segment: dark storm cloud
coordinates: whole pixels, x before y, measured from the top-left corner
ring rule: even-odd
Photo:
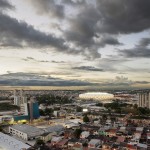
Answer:
[[[150,58],[150,49],[148,48],[136,47],[132,49],[118,50],[118,52],[121,56],[129,58]]]
[[[0,0],[0,12],[1,10],[10,9],[14,9],[14,6],[10,4],[7,0]]]
[[[99,21],[98,27],[100,32],[104,32],[116,34],[121,33],[127,33],[138,32],[142,31],[146,29],[149,29],[150,25],[150,1],[146,0],[143,1],[139,0],[97,0],[97,8],[102,17]]]
[[[59,64],[57,63],[61,64],[64,64],[66,62],[64,61],[59,61],[51,60],[53,61],[43,60],[38,60],[32,57],[28,57],[24,58],[21,60],[28,61],[40,62],[45,63],[50,63],[48,62]]]
[[[56,36],[52,34],[47,34],[40,31],[31,26],[24,22],[21,22],[4,14],[5,13],[0,13],[0,47],[22,47],[45,48],[52,48],[58,52],[66,53],[73,55],[80,55],[84,56],[88,60],[94,60],[100,58],[101,56],[99,49],[105,47],[106,45],[119,46],[122,44],[117,39],[120,34],[124,34],[135,33],[143,31],[150,28],[150,1],[148,0],[94,0],[92,1],[80,0],[28,0],[29,4],[32,4],[38,15],[43,15],[50,16],[50,20],[57,20],[58,27],[62,34],[61,38],[56,38]],[[0,0],[1,7],[5,7],[8,8],[12,5],[6,2],[8,1]],[[130,55],[135,55],[127,50],[124,54],[120,51],[121,55]],[[149,39],[143,39],[142,45],[149,44]],[[134,50],[139,53],[139,47]],[[145,48],[143,56],[144,54],[144,57],[147,51]],[[69,14],[75,12],[74,16]],[[66,24],[68,28],[63,28]]]
[[[116,38],[112,37],[109,35],[110,36],[106,36],[102,37],[101,41],[99,42],[99,46],[104,47],[106,45],[121,45],[123,44],[119,42]]]
[[[100,68],[98,68],[91,66],[81,66],[79,67],[75,67],[71,68],[74,69],[86,71],[98,71],[103,72],[104,70]]]
[[[117,0],[97,0],[96,2],[96,6],[93,4],[87,2],[78,10],[78,14],[73,18],[69,19],[69,21],[70,29],[69,29],[64,33],[67,40],[71,42],[75,43],[76,46],[80,45],[83,49],[84,48],[91,50],[91,54],[96,52],[98,54],[98,49],[107,45],[116,45],[114,46],[121,44],[117,39],[117,35],[122,34],[135,33],[143,31],[150,28],[150,1],[144,0],[146,1],[136,0],[121,0],[123,1]],[[105,35],[107,35],[107,34],[111,37],[113,38],[111,39],[105,39]],[[96,58],[101,57],[101,55],[94,55],[92,58]],[[93,40],[96,39],[95,41]]]
[[[82,5],[86,3],[86,0],[61,0],[61,2],[72,6],[78,6]]]
[[[69,28],[68,29],[64,31],[64,35],[67,41],[74,44],[75,46],[73,47],[78,47],[80,51],[86,51],[85,54],[84,52],[85,56],[87,51],[87,60],[88,59],[93,60],[101,57],[101,55],[98,50],[98,49],[106,46],[107,45],[120,45],[121,43],[117,40],[116,36],[113,36],[105,34],[99,34],[97,27],[98,20],[100,19],[100,15],[93,4],[90,4],[86,3],[85,6],[80,9],[78,14],[77,14],[75,18],[69,18],[68,20],[69,24]]]
[[[149,84],[150,82],[146,81],[135,81],[136,84]]]
[[[58,61],[53,60],[53,61],[50,62],[54,63],[65,63],[65,61]]]
[[[139,43],[138,46],[141,47],[148,47],[146,46],[150,45],[150,38],[142,38]]]
[[[21,46],[27,46],[29,45],[34,47],[51,46],[55,47],[59,49],[64,49],[68,48],[64,45],[64,40],[59,38],[54,37],[54,35],[48,35],[35,29],[31,26],[24,22],[19,22],[19,21],[4,14],[0,13],[0,30],[1,34],[0,37],[0,41],[4,43],[10,40],[10,39],[14,41],[15,43],[19,43],[23,45]]]
[[[49,77],[45,77],[39,74],[31,73],[25,73],[19,72],[21,73],[12,73],[1,75],[0,76],[0,85],[17,86],[80,86],[95,85],[89,82],[77,80],[64,80],[59,78],[55,78],[48,76]]]
[[[150,44],[150,38],[142,38],[136,46],[135,44],[135,47],[130,49],[118,50],[118,53],[122,56],[130,58],[135,58],[133,57],[137,58],[135,57],[140,58],[149,58],[150,56],[150,48],[148,47]]]
[[[39,15],[45,15],[45,14],[51,17],[56,17],[60,19],[62,19],[64,16],[64,7],[62,5],[58,4],[57,5],[55,0],[35,0],[37,1],[33,0],[29,0],[27,1],[31,2],[34,7]]]

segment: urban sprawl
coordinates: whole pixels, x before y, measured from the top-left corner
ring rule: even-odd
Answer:
[[[146,90],[103,91],[65,90],[24,90],[21,89],[17,90],[0,90],[0,150],[150,150],[150,91]]]

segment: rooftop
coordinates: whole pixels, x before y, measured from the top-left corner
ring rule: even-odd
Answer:
[[[33,126],[25,125],[27,124],[24,124],[20,125],[14,125],[10,127],[13,128],[27,134],[29,137],[32,137],[40,135],[44,133],[44,130],[38,128]]]
[[[0,132],[0,150],[18,150],[24,148],[28,149],[29,147],[30,149],[30,146],[20,141],[15,139],[12,137],[7,135]]]

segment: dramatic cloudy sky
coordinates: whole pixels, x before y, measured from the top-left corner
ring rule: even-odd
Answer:
[[[149,87],[150,83],[150,10],[150,0],[65,0],[0,0],[0,85],[30,85],[63,86],[84,86],[121,87]]]

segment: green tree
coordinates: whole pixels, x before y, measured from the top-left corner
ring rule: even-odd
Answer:
[[[138,114],[141,115],[146,115],[150,114],[150,110],[148,108],[144,108],[140,107],[138,109]]]
[[[35,145],[45,145],[44,141],[40,139],[37,139]]]
[[[0,111],[11,110],[19,110],[20,109],[19,106],[8,104],[10,103],[1,103],[0,106]]]
[[[82,107],[77,106],[76,108],[76,112],[82,112]]]
[[[104,105],[101,103],[97,103],[96,106],[102,107]]]
[[[49,115],[49,116],[53,113],[53,109],[49,108],[46,108],[44,112],[46,114],[44,115]]]
[[[83,143],[82,146],[84,147],[88,147],[88,143]]]
[[[40,109],[39,108],[40,116],[45,116],[45,114],[44,110]]]
[[[74,132],[74,137],[76,138],[80,138],[80,137],[82,130],[80,129],[76,129]]]
[[[105,121],[107,120],[107,115],[105,114],[102,115],[102,120],[106,120]]]
[[[88,116],[86,114],[83,118],[83,122],[89,122],[90,121]]]
[[[133,109],[135,109],[139,108],[138,107],[137,103],[136,105],[135,103],[133,107],[135,108]]]

